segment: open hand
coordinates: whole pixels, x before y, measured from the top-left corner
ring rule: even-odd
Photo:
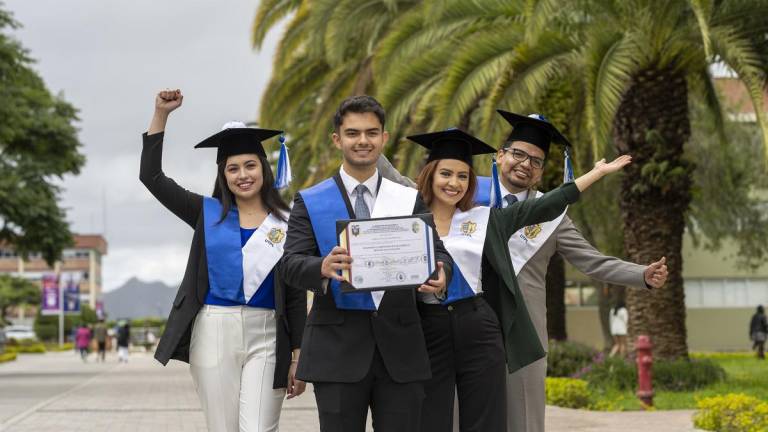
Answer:
[[[155,110],[164,114],[168,114],[177,108],[180,107],[183,101],[183,96],[179,88],[174,90],[164,90],[157,93],[155,100]]]
[[[617,171],[621,169],[632,162],[632,155],[621,155],[609,163],[602,159],[596,162],[594,169],[599,171],[604,175],[612,173]]]
[[[647,285],[653,288],[660,288],[665,284],[668,274],[666,263],[666,258],[662,257],[661,259],[649,265],[644,272],[644,278]]]
[[[438,294],[445,292],[446,286],[446,278],[442,262],[437,262],[437,279],[429,279],[426,283],[421,285],[418,289],[418,291],[427,293]]]
[[[337,272],[340,270],[349,270],[351,267],[352,259],[348,254],[347,249],[337,246],[331,250],[330,254],[323,259],[321,267],[321,275],[326,278],[333,279],[340,281],[346,280]]]

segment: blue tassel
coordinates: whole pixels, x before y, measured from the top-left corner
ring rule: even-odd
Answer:
[[[574,181],[575,178],[571,161],[570,153],[570,149],[567,145],[564,150],[564,183]]]
[[[277,174],[276,172],[274,187],[279,190],[287,188],[290,184],[292,180],[292,175],[288,151],[287,147],[285,143],[286,140],[284,135],[282,135],[278,138],[281,144],[279,158],[277,164]]]
[[[493,158],[492,167],[491,192],[490,193],[490,207],[497,208],[502,208],[502,201],[500,185],[497,163],[495,157]]]

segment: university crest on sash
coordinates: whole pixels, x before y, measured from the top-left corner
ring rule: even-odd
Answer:
[[[540,224],[536,224],[534,225],[528,226],[524,228],[524,235],[529,239],[534,239],[540,234],[542,230],[542,225]]]
[[[268,240],[274,244],[278,244],[278,243],[282,242],[285,236],[285,232],[280,228],[272,228],[267,235]]]
[[[462,234],[468,236],[470,236],[477,231],[477,224],[472,221],[462,222],[460,229]]]

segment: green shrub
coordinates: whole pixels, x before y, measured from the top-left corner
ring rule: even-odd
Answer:
[[[637,377],[636,366],[632,363],[623,359],[613,357],[594,363],[584,370],[580,377],[588,381],[591,387],[604,389],[611,388],[622,390],[631,390],[636,387]]]
[[[681,360],[672,361],[660,360],[654,361],[652,373],[654,390],[687,391],[696,390],[725,380],[726,374],[725,370],[713,360],[706,359],[698,360]],[[598,361],[587,367],[574,377],[586,379],[592,388],[612,388],[622,390],[631,390],[637,387],[637,369],[635,363],[617,358],[609,358],[602,361]]]
[[[71,351],[75,348],[73,343],[64,343],[63,345],[53,344],[46,344],[45,347],[47,351],[52,352],[60,352]]]
[[[588,346],[578,343],[563,341],[550,341],[549,350],[547,359],[548,363],[548,370],[547,375],[553,377],[570,377],[577,373],[589,365],[598,354],[598,351]]]
[[[138,318],[130,320],[130,325],[132,328],[151,327],[163,327],[166,322],[166,318],[156,317],[147,317],[143,318]]]
[[[744,394],[727,394],[699,400],[697,405],[699,410],[694,416],[694,426],[705,430],[723,432],[758,432],[768,430],[768,403]]]
[[[23,345],[11,346],[6,347],[6,352],[20,353],[29,354],[38,354],[47,352],[45,347],[42,343],[38,342],[34,344],[27,344]]]
[[[590,394],[587,386],[587,382],[583,380],[571,378],[549,377],[546,380],[546,403],[552,405],[570,408],[584,408],[590,405]]]
[[[35,320],[34,326],[34,330],[39,340],[52,342],[57,340],[58,336],[58,323],[59,317],[56,315],[43,315],[38,310],[38,314]],[[95,324],[98,320],[95,311],[86,304],[81,304],[81,312],[77,315],[65,315],[64,320],[64,335],[65,339],[71,337],[73,328],[80,324]]]
[[[701,359],[724,360],[733,360],[750,359],[755,357],[755,354],[752,352],[693,352],[689,354],[691,359]]]
[[[0,363],[16,360],[17,356],[17,352],[6,352],[0,354]]]
[[[726,377],[726,372],[721,366],[711,359],[691,360],[680,359],[673,361],[662,361],[654,362],[653,369],[653,379],[654,387],[664,390],[673,391],[688,391],[700,389],[709,385],[724,381]]]

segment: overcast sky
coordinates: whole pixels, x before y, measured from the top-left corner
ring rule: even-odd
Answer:
[[[4,0],[5,6],[24,27],[14,33],[37,61],[36,67],[52,92],[60,93],[80,110],[79,135],[88,162],[79,176],[64,178],[62,201],[75,233],[106,233],[109,250],[104,258],[103,278],[105,290],[115,289],[132,276],[145,280],[160,280],[174,286],[181,280],[193,231],[161,206],[138,181],[141,134],[149,126],[155,92],[166,87],[181,88],[185,96],[184,105],[171,116],[166,136],[163,170],[180,184],[195,192],[210,194],[215,176],[215,153],[211,150],[193,150],[194,144],[214,132],[229,120],[251,121],[257,117],[259,100],[270,74],[272,59],[280,28],[270,34],[262,51],[255,52],[250,46],[250,31],[258,0],[142,0],[120,1],[88,0]]]

